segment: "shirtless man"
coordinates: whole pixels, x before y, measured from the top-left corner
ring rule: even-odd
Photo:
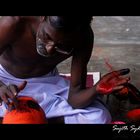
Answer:
[[[74,111],[77,109],[85,109],[91,106],[97,95],[105,94],[109,94],[116,90],[122,89],[124,84],[128,82],[130,78],[122,76],[130,72],[126,69],[120,70],[115,72],[116,74],[112,74],[113,72],[106,75],[94,86],[91,88],[86,89],[86,83],[87,65],[92,53],[94,36],[90,24],[93,16],[86,16],[88,17],[80,16],[42,16],[38,17],[34,16],[28,17],[13,16],[9,16],[0,18],[0,62],[2,71],[9,74],[13,78],[23,80],[23,82],[16,83],[16,80],[9,84],[6,80],[6,76],[3,76],[3,73],[0,76],[1,83],[0,84],[0,102],[9,105],[10,100],[14,102],[15,108],[18,104],[16,100],[17,94],[20,90],[20,87],[27,89],[26,88],[24,80],[26,80],[28,86],[28,79],[36,78],[36,79],[48,74],[55,69],[57,65],[68,58],[72,56],[71,71],[71,76],[70,87],[68,93],[67,101]],[[99,107],[103,117],[100,122],[96,121],[102,116],[98,116],[92,121],[86,123],[109,123],[110,115],[104,107]],[[69,122],[73,119],[65,119],[65,115],[51,116],[50,118],[56,118],[56,119],[52,119],[54,123],[57,120],[62,120],[63,123],[76,123],[75,121]],[[92,112],[90,116],[94,116],[94,112],[98,112],[97,110]],[[66,116],[71,117],[69,116],[74,114],[67,113]],[[111,84],[112,80],[115,84]],[[84,120],[83,118],[80,120]]]

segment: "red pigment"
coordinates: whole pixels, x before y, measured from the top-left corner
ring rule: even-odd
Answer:
[[[130,90],[126,87],[124,87],[120,92],[119,90],[120,95],[128,95],[129,91]]]
[[[114,86],[114,84],[112,83],[106,83],[104,82],[98,85],[98,89],[97,90],[102,94],[106,95],[112,92],[112,90]]]
[[[10,111],[7,110],[4,116],[3,121],[2,123],[5,124],[46,124],[47,122],[47,120],[45,114],[43,110],[35,100],[30,97],[24,96],[20,96],[22,97],[18,97],[18,103],[19,101],[17,109],[14,109]]]
[[[119,81],[121,79],[118,74],[117,71],[116,73],[112,65],[110,64],[109,63],[107,59],[104,60],[106,65],[112,73],[114,77],[116,77]],[[119,91],[120,95],[127,95],[129,92],[129,87],[126,87],[126,86],[121,90]],[[114,84],[115,84],[115,83],[114,82]]]
[[[120,121],[115,121],[111,122],[111,124],[126,124],[126,122]]]
[[[134,122],[139,121],[140,121],[140,109],[134,109],[130,111],[126,114],[126,116],[129,120]]]

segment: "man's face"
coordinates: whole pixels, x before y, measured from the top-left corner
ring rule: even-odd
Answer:
[[[73,49],[73,44],[72,46],[73,40],[74,39],[72,39],[74,35],[73,33],[66,33],[57,29],[52,26],[48,20],[43,20],[40,24],[37,32],[36,39],[36,44],[37,52],[41,55],[45,57],[49,57],[53,55],[57,55],[55,54],[60,53],[64,55],[70,55],[72,53]]]

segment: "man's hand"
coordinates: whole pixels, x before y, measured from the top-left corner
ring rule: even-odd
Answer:
[[[7,105],[10,110],[12,108],[11,104],[12,105],[13,104],[15,108],[17,107],[18,103],[16,97],[19,92],[24,89],[27,83],[25,80],[24,82],[17,86],[18,85],[11,85],[13,84],[6,86],[8,85],[2,84],[4,85],[0,86],[0,102],[2,105],[2,101]],[[12,104],[11,103],[12,101]]]
[[[129,73],[131,71],[128,69],[121,69],[123,70],[114,71],[110,73],[109,73],[102,77],[100,81],[96,84],[96,89],[97,93],[101,94],[105,94],[106,95],[111,93],[115,91],[123,89],[125,84],[128,83],[129,79],[130,81],[130,77],[124,77],[121,75],[125,75]]]

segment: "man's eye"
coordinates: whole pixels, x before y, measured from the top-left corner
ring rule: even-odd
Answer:
[[[49,35],[43,30],[42,34],[44,39],[51,39]]]
[[[65,45],[61,44],[56,44],[56,46],[60,49],[65,50]]]
[[[45,32],[45,37],[46,39],[50,39],[49,35],[46,33]]]
[[[48,36],[48,32],[47,34],[44,30],[43,32],[43,36],[47,39],[51,39],[49,35]]]
[[[72,48],[72,46],[60,44],[58,44],[57,47],[62,50],[66,51],[70,51]]]

